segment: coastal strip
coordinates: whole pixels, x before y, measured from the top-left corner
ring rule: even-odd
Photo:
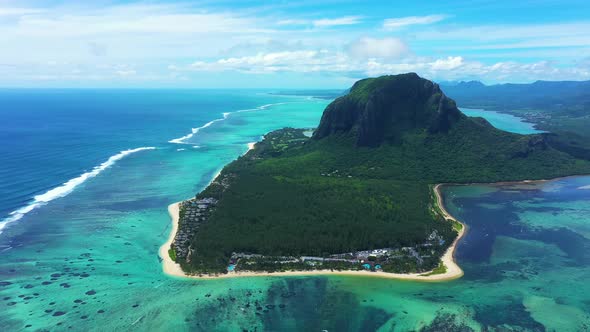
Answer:
[[[448,275],[448,279],[455,279],[460,277],[464,274],[462,270],[455,260],[454,257],[457,245],[460,240],[464,235],[466,231],[466,225],[458,220],[447,211],[443,203],[442,194],[440,191],[442,184],[436,184],[433,189],[435,196],[437,204],[445,220],[459,223],[461,227],[456,238],[452,244],[447,250],[441,259],[442,262],[447,269],[443,275]]]
[[[159,254],[162,259],[162,265],[164,273],[177,277],[185,278],[204,279],[234,278],[239,277],[268,277],[275,276],[279,277],[298,276],[313,276],[330,275],[385,278],[390,279],[420,281],[431,282],[452,280],[462,277],[464,273],[454,259],[454,254],[459,241],[465,233],[466,226],[451,215],[444,207],[442,197],[440,190],[441,184],[434,185],[434,191],[436,202],[445,220],[460,223],[462,226],[457,237],[441,258],[441,262],[446,268],[444,273],[432,274],[428,272],[424,273],[410,273],[412,274],[364,271],[355,271],[351,270],[347,271],[321,270],[302,271],[268,272],[255,272],[251,271],[237,272],[230,272],[226,274],[212,275],[191,275],[184,272],[178,263],[172,260],[168,252],[173,242],[178,229],[179,217],[179,210],[180,202],[169,205],[168,210],[172,223],[172,229],[167,241],[160,247]],[[248,143],[248,152],[254,148],[255,143]]]
[[[169,205],[168,209],[173,226],[167,242],[160,249],[159,254],[163,261],[163,271],[167,274],[177,277],[196,279],[211,279],[245,277],[266,277],[313,276],[330,275],[385,278],[390,279],[433,282],[453,280],[463,276],[463,271],[454,260],[454,253],[458,242],[465,232],[465,226],[464,224],[458,236],[453,243],[447,250],[441,259],[446,268],[446,272],[441,274],[417,273],[407,274],[382,272],[360,271],[339,271],[325,270],[295,271],[275,272],[271,273],[265,272],[253,272],[249,271],[239,272],[231,272],[226,274],[212,275],[191,275],[184,272],[181,268],[179,264],[173,261],[168,252],[178,228],[179,216],[179,206],[180,202]],[[439,184],[435,188],[436,198],[442,212],[447,220],[449,219],[456,221],[440,204],[442,201],[439,190]]]
[[[179,219],[180,206],[180,202],[176,202],[168,206],[168,210],[170,217],[172,221],[172,228],[170,232],[169,236],[166,242],[160,247],[159,254],[162,260],[162,266],[165,273],[170,275],[184,277],[186,275],[179,264],[172,260],[170,256],[168,251],[171,247],[178,229]]]
[[[162,260],[162,265],[164,273],[175,276],[182,277],[192,277],[184,272],[179,264],[174,261],[170,256],[169,251],[176,235],[179,227],[180,202],[176,202],[168,206],[168,210],[172,223],[172,228],[166,242],[159,248],[159,255]],[[256,142],[250,142],[246,144],[248,148],[244,155],[255,148]],[[220,169],[213,177],[209,183],[210,185],[221,173]]]

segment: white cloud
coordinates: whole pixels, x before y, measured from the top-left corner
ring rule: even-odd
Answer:
[[[235,71],[249,73],[266,74],[281,72],[311,73],[318,72],[336,74],[357,78],[411,72],[415,72],[427,78],[438,80],[452,80],[472,78],[495,82],[500,81],[528,81],[542,79],[556,80],[571,79],[590,79],[590,71],[582,65],[568,68],[563,68],[546,61],[541,61],[532,63],[500,62],[488,65],[475,61],[466,61],[462,56],[453,56],[435,59],[419,57],[410,57],[402,59],[391,59],[381,58],[361,59],[353,57],[346,53],[323,50],[318,51],[310,50],[269,53],[262,53],[252,56],[219,59],[215,61],[197,61],[189,67],[178,68],[185,71]]]
[[[116,74],[122,77],[126,77],[135,75],[138,73],[134,70],[118,70],[120,71],[116,71]]]
[[[95,81],[122,81],[187,79],[183,75],[193,75],[192,82],[214,78],[221,81],[213,72],[266,73],[318,73],[322,80],[385,74],[415,71],[428,77],[440,79],[482,79],[486,80],[589,79],[589,61],[581,61],[590,50],[590,20],[547,24],[475,25],[428,25],[446,19],[446,15],[412,16],[386,19],[382,24],[385,31],[407,28],[408,43],[388,35],[384,30],[362,24],[368,17],[330,13],[334,16],[317,16],[323,13],[313,13],[308,16],[282,16],[265,8],[246,8],[242,10],[203,9],[197,5],[184,3],[146,2],[135,4],[97,6],[89,1],[71,6],[67,3],[43,8],[26,8],[21,5],[0,8],[0,45],[6,45],[0,53],[0,84],[5,85],[24,82],[28,79]],[[330,27],[348,27],[346,35]],[[207,75],[195,75],[196,71],[212,72]],[[235,86],[249,83],[242,81]]]
[[[361,16],[346,16],[344,17],[335,18],[327,19],[321,19],[315,20],[311,23],[316,27],[330,27],[335,26],[352,25],[360,23],[362,18]]]
[[[384,20],[383,24],[383,28],[387,30],[393,30],[412,25],[419,25],[432,24],[444,20],[446,17],[446,15],[429,15],[427,16],[413,16],[398,18],[391,18]]]
[[[261,53],[251,56],[224,58],[212,62],[200,61],[195,62],[189,66],[194,70],[211,71],[226,71],[230,70],[244,72],[262,73],[266,72],[293,71],[304,68],[308,71],[316,66],[321,66],[325,61],[324,52],[311,50],[302,50],[300,51],[290,51],[267,53]]]
[[[408,47],[404,42],[397,38],[386,38],[380,39],[364,37],[351,43],[348,47],[349,54],[353,57],[362,59],[377,58],[397,58],[408,53]]]
[[[361,23],[363,16],[342,16],[344,17],[330,18],[325,18],[312,20],[308,19],[289,19],[279,20],[276,24],[280,26],[312,26],[316,28],[325,28],[337,26],[353,25]]]
[[[452,70],[457,68],[463,65],[463,59],[460,55],[455,57],[449,57],[445,59],[438,59],[435,61],[430,63],[431,68],[434,70]]]
[[[114,34],[145,33],[164,33],[168,34],[181,33],[187,34],[192,33],[249,33],[271,31],[268,29],[260,28],[256,19],[241,17],[227,13],[186,13],[175,11],[161,12],[160,6],[147,6],[138,8],[138,11],[131,12],[125,7],[114,7],[92,15],[80,14],[66,14],[54,16],[22,16],[18,23],[18,27],[14,32],[23,37],[45,36],[49,37],[54,36],[67,37]]]
[[[20,67],[22,73],[32,66],[46,63],[48,58],[64,62],[89,65],[97,61],[115,63],[140,63],[158,65],[165,71],[167,63],[180,59],[218,56],[220,51],[228,49],[244,40],[250,40],[261,37],[275,36],[279,33],[271,27],[266,18],[240,12],[205,11],[179,4],[118,5],[114,6],[94,7],[89,3],[73,6],[65,5],[43,9],[0,8],[0,14],[21,15],[6,19],[0,15],[0,45],[5,45],[0,53],[0,63],[8,64]],[[40,74],[45,69],[39,66]],[[12,79],[5,76],[3,81]]]
[[[287,19],[285,20],[281,20],[276,23],[279,25],[306,25],[310,23],[310,21],[309,20],[299,19]]]
[[[41,9],[31,8],[5,7],[4,8],[0,7],[0,16],[19,16],[26,15],[35,14],[43,12],[43,10]]]

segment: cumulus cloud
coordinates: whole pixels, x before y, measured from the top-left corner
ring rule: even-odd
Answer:
[[[430,64],[432,69],[435,70],[452,70],[457,68],[463,65],[463,59],[460,55],[455,57],[448,57],[445,59],[438,59]]]
[[[383,28],[387,30],[393,30],[413,25],[419,25],[432,24],[444,20],[446,17],[446,15],[429,15],[427,16],[413,16],[398,18],[391,18],[384,20],[383,24]]]
[[[326,51],[304,50],[299,51],[290,51],[266,53],[260,53],[250,56],[223,58],[213,61],[208,62],[204,61],[198,61],[191,64],[190,68],[194,70],[211,71],[235,71],[257,73],[263,73],[285,71],[301,71],[305,72],[314,71],[320,71],[323,66],[329,58]]]
[[[475,78],[490,81],[523,81],[541,79],[570,79],[574,77],[581,79],[590,79],[590,73],[587,68],[579,67],[562,68],[548,61],[542,61],[531,63],[505,62],[499,62],[487,65],[477,61],[466,61],[462,56],[453,56],[442,58],[407,57],[399,59],[375,58],[363,59],[354,57],[347,53],[323,50],[302,50],[294,51],[267,53],[261,53],[251,56],[218,59],[214,61],[197,61],[190,66],[181,69],[187,71],[236,71],[250,73],[266,73],[289,72],[307,73],[320,72],[358,78],[365,76],[376,76],[388,74],[396,74],[408,72],[415,72],[428,78],[439,80],[453,80],[469,78]]]
[[[192,82],[208,84],[210,78],[218,78],[216,72],[265,73],[316,73],[323,79],[355,78],[412,71],[433,79],[479,79],[491,81],[529,81],[539,79],[590,79],[590,60],[585,58],[590,50],[590,20],[536,24],[521,22],[507,24],[467,25],[460,21],[443,29],[434,24],[447,19],[446,15],[394,17],[376,23],[382,30],[362,23],[376,18],[332,11],[330,16],[316,16],[323,14],[295,12],[284,15],[261,7],[225,10],[220,6],[215,6],[162,2],[129,2],[99,6],[90,2],[79,5],[49,5],[45,8],[27,8],[23,5],[0,7],[0,45],[11,45],[0,52],[0,85],[12,85],[34,79],[123,81],[187,79],[181,75],[191,75]],[[386,34],[388,30],[401,31],[412,37],[405,42]],[[346,28],[348,34],[342,34],[336,27]],[[194,72],[211,72],[206,75],[195,75]]]
[[[408,53],[408,47],[404,42],[397,38],[384,38],[380,39],[374,38],[363,37],[351,43],[348,47],[349,54],[354,58],[362,59],[377,58],[397,58]]]

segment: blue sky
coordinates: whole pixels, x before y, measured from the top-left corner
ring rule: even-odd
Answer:
[[[413,71],[432,80],[479,80],[489,83],[512,82],[529,82],[537,80],[590,80],[590,1],[523,0],[519,1],[368,1],[139,1],[0,1],[0,87],[120,87],[279,88],[343,88],[364,77]]]

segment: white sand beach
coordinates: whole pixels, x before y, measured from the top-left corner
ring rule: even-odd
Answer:
[[[343,271],[323,270],[301,271],[292,271],[268,273],[266,272],[233,272],[225,274],[213,275],[193,275],[187,274],[181,269],[179,265],[170,258],[168,252],[178,228],[179,216],[179,202],[170,205],[168,208],[173,226],[168,240],[160,249],[160,255],[163,260],[163,271],[168,274],[178,277],[204,279],[247,277],[298,276],[329,275],[354,276],[360,276],[384,278],[404,280],[427,281],[442,281],[456,279],[463,276],[463,272],[454,259],[454,253],[458,242],[465,232],[466,227],[464,224],[458,236],[443,256],[441,260],[446,267],[446,273],[428,275],[428,272],[424,273],[406,274],[364,271]],[[442,203],[440,184],[434,187],[437,202],[445,218],[459,222],[454,217],[447,212]]]
[[[179,215],[179,206],[180,202],[172,204],[168,206],[168,211],[170,215],[172,222],[172,228],[168,238],[166,242],[160,247],[159,254],[162,259],[163,271],[169,275],[180,276],[186,276],[180,265],[173,261],[170,257],[168,251],[170,249],[178,229]]]

